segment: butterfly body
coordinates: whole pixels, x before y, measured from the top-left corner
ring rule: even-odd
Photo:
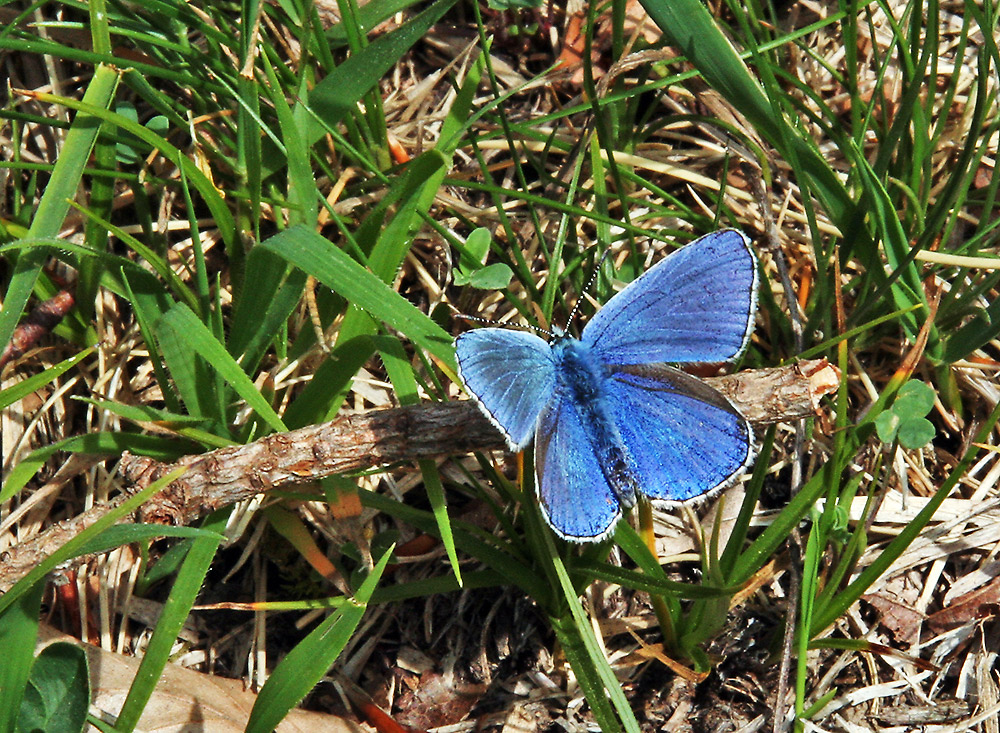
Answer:
[[[486,327],[461,334],[456,343],[460,377],[484,413],[503,434],[512,450],[520,450],[535,439],[536,489],[544,517],[555,532],[573,542],[594,542],[607,536],[640,494],[660,503],[683,502],[715,491],[731,483],[753,461],[753,434],[745,418],[716,390],[666,362],[715,362],[735,359],[747,347],[755,313],[757,284],[756,258],[745,236],[732,229],[707,235],[670,255],[614,296],[588,323],[579,339],[560,334],[549,344],[533,333]]]
[[[634,462],[615,422],[613,405],[608,398],[608,383],[610,373],[586,342],[567,336],[557,338],[552,344],[555,360],[557,386],[553,401],[557,405],[567,405],[575,411],[603,475],[618,501],[624,508],[631,508],[636,502],[637,480]]]

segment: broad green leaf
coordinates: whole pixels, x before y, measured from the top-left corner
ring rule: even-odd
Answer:
[[[924,447],[934,439],[936,432],[934,425],[927,418],[920,417],[904,421],[899,427],[898,433],[899,445],[906,449],[915,450]]]
[[[197,335],[188,333],[185,328],[172,327],[166,318],[181,307],[193,315],[193,311],[175,302],[154,324],[155,339],[166,367],[172,379],[172,385],[189,413],[211,425],[222,435],[228,432],[227,406],[232,402],[232,391],[224,382],[220,374],[212,368],[212,362],[200,355],[198,345],[202,345],[206,351],[211,349],[205,342],[215,340],[214,335],[200,321]]]
[[[945,338],[945,345],[941,359],[944,364],[950,364],[958,360],[966,358],[974,351],[1000,336],[1000,298],[994,298],[986,308],[980,310],[969,322],[964,324]]]
[[[935,393],[933,388],[920,380],[910,380],[900,388],[894,406],[901,414],[905,413],[916,416],[925,416],[933,409],[935,401]]]
[[[463,252],[460,262],[461,266],[467,269],[472,270],[476,269],[484,264],[490,249],[491,238],[489,230],[484,227],[478,227],[469,234],[465,243],[466,252]]]
[[[33,733],[40,730],[46,733],[80,733],[84,730],[90,703],[90,686],[88,660],[85,650],[73,643],[55,642],[43,649],[33,664],[18,719],[18,728],[21,733]]]
[[[494,263],[476,271],[468,278],[467,283],[474,288],[486,290],[497,290],[505,288],[509,285],[513,276],[513,271],[504,263]],[[464,284],[459,281],[459,273],[456,273],[455,281],[457,286]]]
[[[880,440],[888,446],[896,439],[901,421],[899,416],[893,410],[886,410],[878,415],[875,420],[877,434]]]

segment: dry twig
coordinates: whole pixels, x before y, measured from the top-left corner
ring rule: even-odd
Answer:
[[[135,493],[180,466],[189,470],[140,509],[138,521],[187,526],[214,510],[261,493],[315,481],[337,474],[407,461],[472,452],[505,449],[502,437],[470,401],[424,404],[344,416],[330,422],[284,433],[269,435],[248,444],[185,457],[171,465],[148,458],[125,454],[120,471],[129,484],[125,492]],[[834,390],[840,379],[837,370],[823,359],[779,368],[747,371],[705,380],[725,394],[750,421],[760,424],[797,420],[815,414],[820,397]],[[8,549],[0,567],[0,591],[5,591],[42,559],[108,512],[115,503],[99,505],[72,519],[55,525],[32,539]]]

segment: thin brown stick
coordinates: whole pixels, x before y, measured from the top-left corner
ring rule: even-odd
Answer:
[[[120,471],[127,483],[126,492],[135,493],[180,466],[189,469],[139,510],[137,518],[141,522],[188,525],[214,510],[261,493],[319,480],[331,475],[435,457],[504,449],[502,437],[471,401],[423,404],[345,416],[327,423],[263,437],[252,443],[185,457],[170,465],[145,457],[124,455]],[[823,359],[775,369],[753,370],[705,380],[724,394],[752,422],[760,424],[797,420],[815,414],[820,397],[834,390],[839,380],[838,371]],[[0,564],[0,591],[5,591],[39,561],[109,511],[111,504],[96,507],[7,550]]]

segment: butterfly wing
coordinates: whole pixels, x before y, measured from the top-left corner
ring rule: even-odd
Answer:
[[[551,528],[564,539],[574,542],[596,542],[610,534],[622,514],[618,500],[604,476],[579,411],[568,396],[559,396],[543,410],[535,440],[536,489],[543,516]]]
[[[521,450],[530,442],[543,407],[551,400],[555,384],[555,367],[551,347],[539,337],[530,333],[497,328],[483,328],[463,333],[456,341],[456,352],[460,378],[491,422],[504,434],[511,449],[515,451]]]
[[[708,234],[672,253],[617,294],[592,318],[583,331],[582,339],[594,348],[605,363],[612,365],[639,364],[653,362],[718,362],[733,360],[746,349],[753,326],[758,286],[756,259],[747,237],[739,231],[729,229]]]
[[[753,433],[748,421],[717,391],[700,380],[665,364],[646,364],[614,367],[606,384],[609,404],[613,406],[613,420],[635,465],[637,483],[648,498],[667,502],[682,502],[726,487],[742,473],[755,457]]]

